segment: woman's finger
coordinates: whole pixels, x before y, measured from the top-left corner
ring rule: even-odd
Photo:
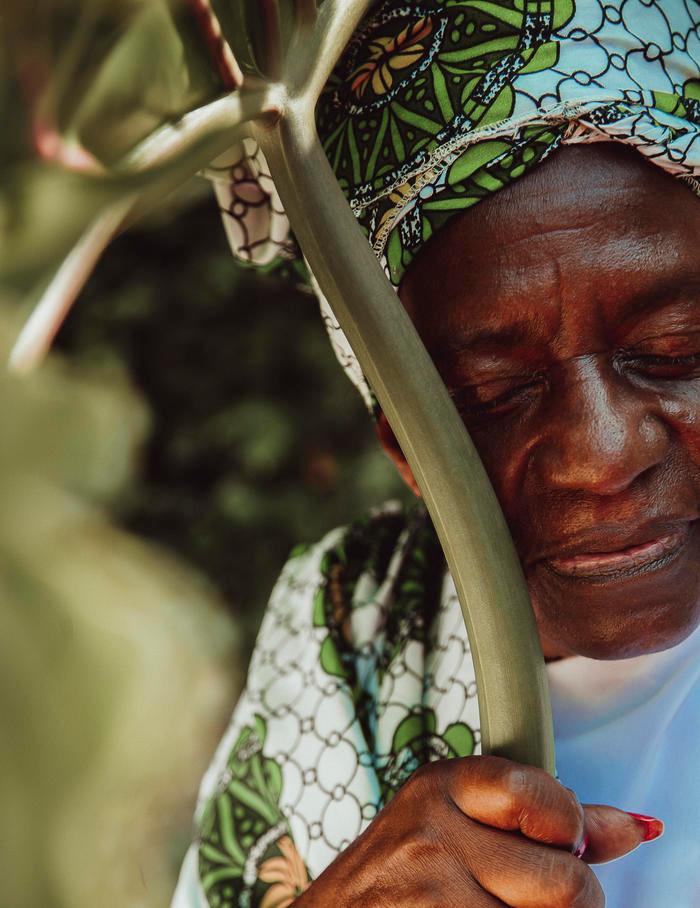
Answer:
[[[525,766],[497,757],[468,757],[452,761],[454,766],[449,778],[448,791],[456,806],[466,815],[486,825],[504,830],[516,831],[533,840],[572,851],[581,841],[584,834],[583,808],[573,792],[563,786],[543,770]]]
[[[465,851],[470,871],[483,890],[512,908],[562,908],[573,905],[579,908],[603,908],[605,900],[601,886],[590,867],[569,852],[534,842],[519,834],[480,826],[470,843],[470,834],[466,834]]]
[[[589,863],[604,863],[622,856],[634,850],[641,844],[659,837],[663,832],[663,822],[655,818],[648,818],[626,812],[610,806],[602,805],[584,805],[585,823],[585,834],[589,839],[582,859]]]

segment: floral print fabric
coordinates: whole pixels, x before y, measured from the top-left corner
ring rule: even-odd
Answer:
[[[682,2],[604,4],[566,0],[527,0],[402,3],[390,0],[356,34],[324,90],[317,109],[318,130],[331,163],[377,255],[382,258],[395,287],[416,253],[446,219],[524,174],[562,141],[585,138],[622,137],[676,175],[690,179],[700,170],[700,82],[697,25]]]
[[[252,658],[247,686],[201,788],[197,839],[183,871],[176,908],[239,906],[287,906],[366,826],[415,769],[427,761],[479,752],[479,725],[475,675],[458,600],[432,524],[420,501],[407,512],[391,502],[351,525],[328,534],[319,544],[294,550],[274,588]]]

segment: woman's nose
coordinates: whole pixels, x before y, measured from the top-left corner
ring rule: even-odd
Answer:
[[[618,374],[609,358],[603,355],[591,355],[584,357],[575,357],[563,364],[553,373],[545,419],[545,424],[535,456],[543,479],[550,488],[582,491],[602,495],[613,495],[627,489],[638,476],[665,459],[670,436],[661,418],[656,414],[649,393],[631,384],[625,376]]]

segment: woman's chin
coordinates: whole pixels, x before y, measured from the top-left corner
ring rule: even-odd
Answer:
[[[689,636],[700,622],[700,521],[693,524],[687,544],[675,556],[644,571],[616,575],[578,576],[559,573],[543,562],[534,565],[527,577],[530,594],[540,630],[550,650],[604,660],[623,659],[671,648]]]
[[[547,639],[563,654],[578,655],[601,660],[625,659],[669,649],[684,641],[700,625],[700,601],[680,608],[678,603],[647,609],[642,620],[638,614],[627,613],[618,616],[616,621],[596,621],[583,628],[574,623],[560,622],[557,631],[549,634]]]
[[[622,660],[671,649],[687,638],[700,625],[700,610],[695,609],[692,620],[684,622],[680,628],[676,621],[672,626],[668,626],[668,622],[659,622],[658,627],[655,623],[648,633],[644,631],[640,632],[636,629],[631,632],[622,627],[620,634],[612,634],[605,638],[594,638],[581,641],[576,651],[577,655],[599,660]]]

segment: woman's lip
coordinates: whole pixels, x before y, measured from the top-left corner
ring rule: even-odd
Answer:
[[[627,572],[635,572],[655,562],[664,563],[683,546],[689,536],[689,527],[687,523],[683,528],[663,535],[644,543],[613,552],[605,553],[581,553],[573,556],[546,559],[545,564],[557,573],[569,576],[594,576]]]

